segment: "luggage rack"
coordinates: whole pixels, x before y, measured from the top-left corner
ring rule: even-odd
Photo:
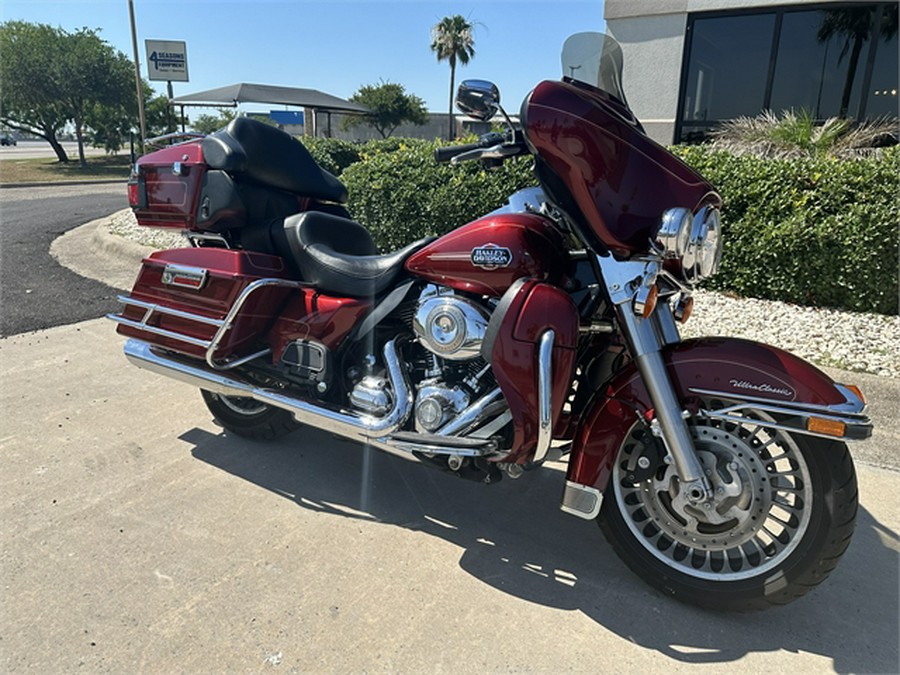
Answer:
[[[199,347],[205,350],[205,360],[210,367],[217,370],[231,369],[272,352],[267,348],[246,356],[230,360],[216,360],[214,355],[228,332],[232,327],[248,297],[261,288],[271,286],[283,286],[289,288],[302,288],[310,285],[306,283],[274,278],[263,278],[250,283],[240,294],[231,308],[221,320],[215,318],[175,309],[153,302],[147,302],[123,295],[118,296],[117,300],[127,306],[133,306],[145,311],[141,321],[129,319],[120,314],[108,314],[107,318],[131,328]],[[159,315],[169,316],[195,322],[216,328],[214,335],[208,340],[151,325],[150,320]]]

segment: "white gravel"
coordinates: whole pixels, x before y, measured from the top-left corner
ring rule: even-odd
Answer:
[[[828,309],[805,307],[774,301],[733,297],[720,293],[696,290],[693,314],[682,330],[684,337],[696,337],[706,335],[740,337],[775,345],[820,365],[900,379],[900,317],[866,313],[844,312]],[[109,224],[109,232],[158,248],[180,247],[187,245],[178,232],[139,227],[129,209],[113,215]]]

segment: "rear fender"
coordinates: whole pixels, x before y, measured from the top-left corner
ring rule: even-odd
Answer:
[[[802,359],[772,346],[745,340],[728,338],[700,338],[677,343],[662,350],[667,371],[679,400],[692,414],[727,420],[746,410],[764,411],[776,417],[779,427],[794,432],[845,440],[863,439],[871,435],[872,423],[862,414],[865,404],[858,395]],[[593,517],[599,509],[601,496],[608,483],[616,453],[638,420],[650,421],[653,417],[652,402],[633,362],[622,370],[603,391],[598,393],[576,430],[567,475],[567,495],[570,507],[563,509],[584,517]],[[817,429],[835,427],[810,425],[810,419],[844,424],[845,434],[819,433]],[[701,399],[715,404],[701,406]]]

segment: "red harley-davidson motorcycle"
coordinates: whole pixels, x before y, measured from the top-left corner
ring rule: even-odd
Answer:
[[[437,151],[437,161],[496,163],[530,154],[539,186],[511,195],[507,205],[440,238],[417,241],[396,252],[380,255],[365,227],[349,219],[344,185],[316,164],[302,144],[275,128],[241,117],[220,131],[151,153],[138,160],[128,187],[130,201],[142,226],[182,228],[192,246],[150,254],[115,320],[129,360],[139,367],[197,386],[210,410],[225,429],[242,436],[268,439],[307,425],[379,447],[401,450],[458,476],[490,484],[568,455],[562,510],[597,522],[617,553],[644,581],[681,600],[716,609],[757,609],[792,601],[826,578],[848,545],[857,509],[856,478],[845,442],[872,434],[859,389],[834,382],[811,364],[772,346],[727,337],[680,340],[678,327],[692,312],[692,286],[716,273],[721,253],[720,198],[710,183],[647,137],[627,106],[621,87],[621,50],[613,39],[595,32],[571,36],[563,50],[563,80],[541,82],[524,101],[517,127],[500,108],[498,88],[486,81],[468,80],[459,87],[459,109],[482,121],[502,112],[509,129]]]

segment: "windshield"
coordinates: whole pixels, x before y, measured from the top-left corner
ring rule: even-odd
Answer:
[[[606,34],[597,32],[584,32],[571,35],[564,44],[561,57],[564,77],[583,82],[600,89],[626,103],[622,84],[623,57],[621,48],[614,38]]]

